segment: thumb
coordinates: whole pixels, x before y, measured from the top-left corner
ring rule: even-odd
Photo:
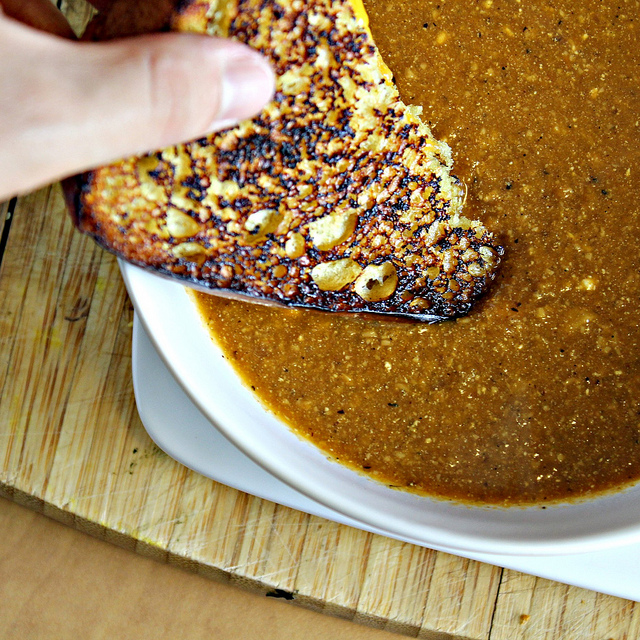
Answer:
[[[274,94],[274,77],[269,64],[258,53],[239,43],[228,40],[190,34],[163,34],[99,43],[75,43],[33,30],[0,15],[0,60],[7,60],[0,67],[0,138],[3,142],[3,151],[0,155],[0,197],[15,194],[122,157],[186,141],[228,126],[256,114]]]

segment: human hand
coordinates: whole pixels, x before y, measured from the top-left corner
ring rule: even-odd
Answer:
[[[274,77],[270,66],[261,55],[238,42],[201,35],[178,33],[157,34],[98,43],[74,42],[72,29],[49,0],[0,0],[0,200],[25,192],[67,176],[120,158],[186,141],[223,128],[256,114],[273,95]],[[99,8],[110,0],[91,1]]]

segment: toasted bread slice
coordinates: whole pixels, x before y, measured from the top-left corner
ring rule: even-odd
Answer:
[[[138,157],[133,157],[81,175],[66,184],[76,226],[123,259],[206,290],[241,294],[260,300],[333,311],[385,313],[432,321],[464,315],[494,279],[502,251],[482,223],[463,216],[464,189],[450,171],[452,163],[449,146],[436,140],[419,117],[420,108],[404,105],[374,45],[358,0],[275,0],[184,0],[169,6],[164,0],[156,13],[144,13],[140,29],[131,26],[135,19],[114,9],[92,26],[91,37],[98,38],[150,29],[187,30],[235,38],[264,53],[271,61],[278,77],[276,98],[254,119],[205,138]]]

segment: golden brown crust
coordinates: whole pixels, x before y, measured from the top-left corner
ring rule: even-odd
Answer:
[[[180,5],[163,21],[172,28],[225,35],[249,44],[270,58],[278,77],[276,98],[259,116],[236,127],[190,143],[116,163],[81,176],[74,185],[77,225],[107,248],[130,261],[211,289],[224,289],[275,302],[338,311],[372,311],[432,320],[463,315],[492,282],[502,253],[482,224],[462,216],[463,190],[451,173],[449,147],[435,140],[415,108],[405,106],[387,79],[367,30],[355,16],[348,0],[241,0],[221,3],[196,1]]]

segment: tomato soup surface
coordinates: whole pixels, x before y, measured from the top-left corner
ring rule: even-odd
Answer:
[[[434,496],[466,502],[505,505],[540,503],[583,497],[621,487],[640,479],[640,379],[638,310],[640,294],[640,203],[639,176],[640,76],[640,2],[560,1],[365,0],[374,38],[406,102],[422,106],[436,136],[451,144],[456,173],[469,188],[465,214],[495,230],[506,253],[496,285],[467,318],[431,326],[262,306],[199,294],[196,300],[217,340],[240,374],[272,411],[334,458],[385,483]]]

